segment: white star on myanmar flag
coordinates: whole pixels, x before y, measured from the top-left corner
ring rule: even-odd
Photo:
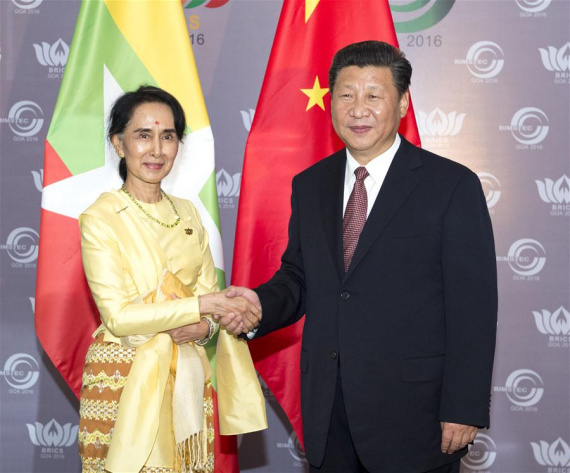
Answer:
[[[95,169],[69,177],[44,187],[42,194],[42,208],[58,214],[77,219],[82,212],[97,199],[100,194],[111,189],[120,187],[122,183],[117,170],[118,166],[118,157],[112,153],[109,146],[105,146],[105,161],[104,165]],[[106,67],[104,65],[104,103],[105,111],[108,111],[116,99],[123,94],[123,90]]]
[[[103,192],[120,188],[122,184],[118,171],[119,159],[109,145],[105,145],[105,165],[86,172],[74,175],[44,187],[42,194],[42,208],[61,215],[77,219],[81,213],[89,207]],[[202,152],[200,141],[209,138],[205,135],[211,134],[211,129],[207,127],[187,135],[171,172],[168,177],[164,179],[163,186],[166,191],[177,196],[191,200],[198,209],[205,224],[211,228],[216,227],[198,194],[213,169],[198,163]],[[106,66],[104,66],[104,110],[106,118],[115,100],[125,93]],[[210,230],[210,237],[215,244],[221,245],[221,238],[219,233]],[[217,267],[223,267],[223,263],[215,252],[214,259]],[[191,168],[192,172],[187,171]]]

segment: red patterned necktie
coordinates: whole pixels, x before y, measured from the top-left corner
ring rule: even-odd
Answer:
[[[347,204],[343,221],[343,245],[344,263],[345,271],[348,270],[358,242],[360,234],[366,221],[367,215],[367,192],[364,184],[364,180],[369,174],[365,167],[361,166],[355,170],[356,180]]]

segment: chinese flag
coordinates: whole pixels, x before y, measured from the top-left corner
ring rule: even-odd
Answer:
[[[254,119],[246,147],[236,232],[232,279],[234,285],[254,287],[267,281],[279,267],[281,256],[287,244],[287,226],[290,215],[291,179],[298,173],[344,146],[333,131],[330,115],[330,97],[328,87],[328,70],[335,52],[348,44],[368,40],[379,40],[398,46],[388,0],[284,0],[275,38]],[[257,369],[283,408],[303,445],[300,396],[299,361],[301,336],[303,325],[303,320],[296,324],[249,343]],[[400,131],[411,143],[420,144],[412,106],[401,123]]]

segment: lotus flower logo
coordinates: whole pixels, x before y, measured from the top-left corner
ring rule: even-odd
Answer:
[[[487,206],[489,209],[495,206],[499,200],[501,195],[500,184],[497,178],[493,174],[482,172],[477,174],[481,182],[485,195]]]
[[[33,262],[37,259],[38,253],[38,248],[39,234],[34,230],[27,227],[19,227],[11,232],[8,236],[6,244],[6,248],[13,261],[24,264]]]
[[[459,114],[455,111],[445,114],[441,109],[437,108],[428,114],[422,111],[419,112],[419,124],[420,134],[427,136],[453,136],[457,135],[461,128],[466,114]]]
[[[511,123],[511,131],[514,137],[519,143],[527,145],[533,145],[541,143],[547,135],[549,130],[548,118],[542,110],[534,107],[525,107],[516,112],[512,118]]]
[[[493,440],[488,436],[480,433],[479,432],[474,440],[473,445],[469,446],[469,454],[462,458],[462,463],[468,468],[476,471],[487,470],[494,462],[496,458],[496,446]]]
[[[539,194],[542,200],[547,203],[560,204],[566,204],[570,203],[570,179],[565,174],[555,182],[549,179],[545,179],[544,182],[535,179],[537,185]]]
[[[560,437],[550,445],[544,441],[540,441],[540,443],[531,442],[534,456],[537,463],[543,466],[562,466],[560,467],[570,466],[570,446],[563,440]]]
[[[546,310],[532,312],[534,317],[537,328],[542,334],[559,335],[570,335],[570,313],[562,306],[552,313]]]
[[[543,380],[537,373],[529,369],[519,369],[510,374],[505,383],[506,391],[507,396],[514,405],[525,407],[532,406],[538,403],[544,394]]]
[[[44,120],[42,109],[35,103],[31,101],[19,101],[10,108],[8,120],[10,128],[16,135],[24,137],[33,136],[39,132],[43,125]]]
[[[34,425],[26,423],[30,439],[34,445],[48,447],[69,447],[77,440],[79,425],[74,426],[70,423],[65,424],[63,427],[54,419],[44,425],[36,421]]]
[[[40,171],[31,171],[36,189],[40,192],[42,192],[43,186],[43,169],[40,169]]]
[[[520,239],[513,243],[509,249],[507,259],[509,265],[516,274],[523,276],[530,276],[538,274],[544,267],[546,260],[546,252],[543,246],[538,241],[531,239]]]
[[[558,50],[550,45],[547,49],[539,48],[539,50],[544,67],[550,71],[556,71],[563,72],[570,71],[570,40]]]
[[[39,367],[37,362],[31,355],[23,353],[18,353],[9,357],[4,364],[3,374],[7,382],[12,388],[22,390],[29,389],[34,386],[39,378]]]
[[[239,196],[240,191],[241,179],[241,173],[237,173],[232,176],[222,168],[216,175],[216,181],[218,193],[218,197],[235,197]]]
[[[467,65],[470,71],[475,77],[483,79],[489,79],[498,75],[501,71],[504,65],[504,55],[503,51],[499,45],[490,41],[481,41],[476,43],[468,50],[466,59]]]
[[[52,66],[63,67],[66,65],[69,54],[69,47],[61,38],[51,46],[47,43],[42,41],[41,46],[34,43],[34,47],[37,59],[40,64],[44,66]]]
[[[248,132],[250,131],[253,120],[255,114],[255,110],[253,109],[249,109],[249,111],[240,111],[242,118],[242,119],[244,126]]]
[[[524,11],[530,13],[534,13],[539,12],[544,10],[548,7],[552,0],[517,0],[518,6]]]

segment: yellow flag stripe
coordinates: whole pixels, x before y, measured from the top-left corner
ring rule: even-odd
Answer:
[[[186,25],[180,0],[146,0],[133,2],[122,0],[104,0],[109,12],[125,39],[160,86],[178,98],[184,108],[190,131],[195,131],[209,126],[209,121]]]

